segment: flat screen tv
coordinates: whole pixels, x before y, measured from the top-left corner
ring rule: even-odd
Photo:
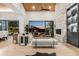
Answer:
[[[60,34],[61,36],[61,29],[56,29],[56,34]]]

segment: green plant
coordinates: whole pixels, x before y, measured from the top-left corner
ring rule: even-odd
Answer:
[[[25,30],[27,34],[29,30],[29,26],[27,25],[26,24],[25,29]]]

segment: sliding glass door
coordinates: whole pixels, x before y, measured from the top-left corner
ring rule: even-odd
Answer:
[[[54,22],[52,21],[30,21],[29,24],[29,31],[36,37],[53,37],[54,35]]]
[[[10,35],[11,34],[18,32],[19,32],[19,21],[14,20],[16,21],[13,20],[13,21],[4,20],[0,20],[0,31],[8,31]]]

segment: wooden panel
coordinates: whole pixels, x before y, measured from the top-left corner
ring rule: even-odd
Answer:
[[[57,4],[53,3],[24,3],[23,5],[26,11],[43,11],[41,10],[50,11],[55,11],[55,5]],[[35,9],[32,8],[34,5]]]

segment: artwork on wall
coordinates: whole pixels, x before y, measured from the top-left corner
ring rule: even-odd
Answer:
[[[77,32],[77,23],[73,23],[75,24],[72,24],[68,26],[69,32]]]
[[[77,24],[78,26],[77,21],[77,10],[78,12],[77,8],[78,6],[76,4],[75,6],[71,8],[71,9],[67,11],[67,15],[68,23],[68,30],[71,32],[77,32]]]
[[[79,4],[77,3],[76,3],[72,5],[67,9],[67,43],[71,44],[75,46],[79,47]]]

